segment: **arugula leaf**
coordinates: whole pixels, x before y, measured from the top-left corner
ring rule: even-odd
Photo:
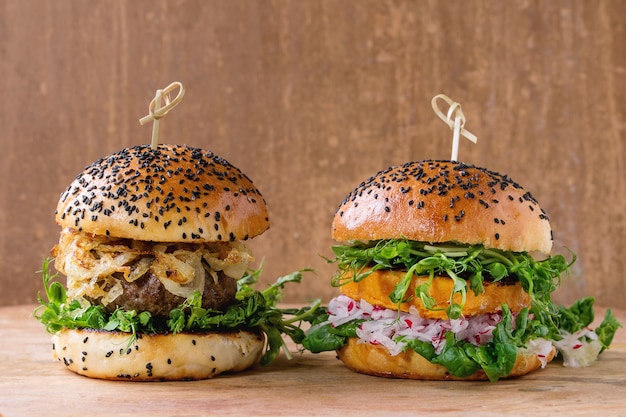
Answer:
[[[618,328],[623,327],[609,308],[606,312],[602,322],[599,327],[594,330],[598,336],[602,347],[601,353],[609,347]]]
[[[500,378],[509,375],[513,369],[518,353],[518,347],[523,346],[523,341],[515,337],[512,332],[512,315],[507,305],[503,304],[503,317],[501,322],[497,324],[493,332],[493,340],[486,346],[493,347],[493,352],[495,355],[495,360],[487,364],[480,364],[491,381],[495,381]],[[522,335],[521,331],[519,334]]]
[[[426,359],[430,361],[434,360],[437,355],[433,346],[432,343],[415,339],[409,339],[401,335],[397,340],[406,343],[407,348],[411,349]]]
[[[278,356],[282,347],[288,358],[290,356],[282,336],[290,337],[296,344],[300,344],[306,335],[300,327],[303,323],[318,319],[316,311],[320,306],[322,300],[314,300],[310,306],[297,309],[281,309],[277,305],[283,295],[283,289],[287,283],[301,283],[303,272],[313,271],[309,269],[304,269],[277,279],[275,283],[262,291],[253,288],[261,274],[262,266],[254,271],[248,271],[238,282],[236,300],[223,311],[202,308],[202,297],[199,291],[194,292],[182,304],[171,310],[167,320],[156,320],[149,312],[125,311],[119,308],[112,312],[107,312],[103,305],[93,305],[85,301],[74,300],[68,303],[66,290],[62,284],[56,281],[58,274],[51,275],[49,271],[51,259],[44,259],[41,272],[47,301],[38,293],[39,306],[34,310],[34,315],[46,328],[47,332],[54,333],[64,328],[88,328],[129,333],[129,344],[133,342],[138,333],[177,333],[185,331],[201,331],[235,329],[259,329],[267,335],[266,351],[261,359],[261,365],[268,365]]]
[[[512,313],[506,304],[502,304],[502,317],[493,331],[491,341],[479,347],[465,340],[456,340],[455,335],[449,331],[445,333],[445,344],[441,352],[436,353],[432,343],[402,335],[395,335],[394,342],[405,344],[405,349],[411,349],[433,363],[439,364],[447,368],[451,374],[460,377],[467,377],[479,370],[483,371],[492,382],[509,375],[513,368],[520,348],[524,348],[530,340],[541,337],[550,340],[558,340],[562,331],[570,331],[581,326],[586,327],[594,317],[590,312],[594,299],[582,299],[568,309],[551,303],[550,308],[554,310],[553,314],[538,318],[528,307],[517,313],[514,323]],[[334,328],[328,321],[329,315],[321,307],[311,329],[307,333],[302,345],[306,349],[316,353],[341,349],[347,342],[349,337],[358,337],[356,330],[365,320],[355,320]],[[602,323],[595,331],[602,346],[606,348],[611,342],[616,330],[621,326],[609,309]],[[573,326],[564,322],[574,318]],[[545,317],[549,317],[553,320],[546,325]],[[553,325],[563,326],[554,330]],[[568,312],[561,316],[558,311]]]
[[[452,332],[446,332],[445,337],[446,343],[444,348],[440,354],[431,359],[431,363],[443,365],[449,370],[452,375],[459,377],[467,377],[473,374],[482,367],[469,355],[464,348],[465,343],[457,343]]]
[[[411,349],[432,363],[439,364],[446,367],[452,375],[459,377],[467,377],[482,369],[491,381],[496,381],[510,373],[515,363],[518,350],[532,334],[526,325],[528,317],[528,311],[519,314],[516,324],[516,332],[513,331],[512,314],[506,305],[503,305],[503,319],[497,324],[493,334],[493,340],[484,346],[476,346],[469,342],[455,339],[454,332],[445,332],[445,345],[441,353],[436,353],[432,343],[403,336],[396,336],[395,341],[406,345],[405,349]],[[302,346],[313,353],[336,350],[344,346],[350,337],[357,337],[356,330],[364,320],[355,320],[333,328],[327,321],[328,313],[319,318],[322,322],[317,325],[313,325],[303,341]]]
[[[552,339],[559,340],[562,338],[559,333],[561,329],[572,334],[589,326],[594,320],[594,313],[593,306],[595,301],[593,297],[586,297],[577,301],[568,308],[563,306],[554,306],[559,312],[555,326],[558,327],[559,332],[551,335]],[[617,330],[622,326],[609,308],[605,313],[601,324],[593,331],[598,335],[598,339],[602,347],[601,353],[609,347]]]
[[[594,319],[594,312],[593,307],[594,301],[594,297],[585,297],[575,302],[571,307],[567,308],[563,306],[557,306],[560,318],[559,323],[559,328],[567,331],[570,333],[574,333],[590,325]]]
[[[508,306],[502,305],[502,320],[497,324],[490,342],[480,347],[466,341],[457,341],[451,332],[445,333],[446,344],[438,355],[431,343],[401,336],[395,338],[395,342],[401,342],[431,362],[443,365],[455,376],[466,377],[482,369],[491,381],[507,376],[514,366],[519,348],[525,347],[528,341],[539,337],[554,341],[563,339],[563,332],[573,333],[588,326],[594,318],[592,297],[581,299],[569,308],[557,305],[551,301],[551,294],[560,284],[561,274],[566,271],[576,259],[575,253],[569,264],[562,255],[558,255],[537,261],[525,252],[517,253],[484,248],[480,245],[463,245],[452,243],[434,244],[398,239],[333,246],[334,259],[326,261],[338,263],[338,270],[332,281],[332,285],[339,286],[365,279],[374,271],[384,269],[407,270],[389,296],[391,301],[399,304],[417,296],[428,310],[440,310],[429,291],[435,276],[444,274],[454,281],[446,311],[449,319],[459,318],[469,289],[476,295],[484,293],[484,280],[496,282],[506,279],[518,280],[531,299],[530,307],[519,311],[513,327],[513,316]],[[339,349],[347,343],[348,337],[358,337],[341,331],[340,327],[360,325],[363,320],[344,324],[335,329],[329,324],[321,324],[308,333],[302,345],[314,353]],[[595,331],[603,347],[607,348],[620,325],[609,309],[602,323]],[[414,295],[409,292],[414,276],[428,276],[428,281],[416,287]],[[460,294],[460,303],[454,303],[454,294]]]
[[[318,353],[326,351],[331,351],[339,349],[345,345],[349,337],[357,337],[356,330],[364,320],[356,320],[336,327],[327,324],[319,326],[313,325],[302,341],[302,347],[314,353]],[[329,317],[326,313],[325,320]]]

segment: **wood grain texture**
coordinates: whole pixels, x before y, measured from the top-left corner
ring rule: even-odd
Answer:
[[[293,343],[288,343],[293,359],[288,361],[283,353],[267,367],[257,366],[237,374],[222,374],[211,380],[148,383],[98,380],[77,375],[67,369],[63,363],[51,360],[51,339],[40,324],[30,316],[34,305],[0,307],[0,416],[36,417],[45,416],[82,417],[120,416],[127,417],[148,415],[152,417],[213,415],[226,416],[392,416],[448,416],[475,415],[487,417],[514,416],[546,417],[559,416],[582,416],[623,417],[626,410],[626,330],[620,329],[616,334],[610,349],[602,353],[598,361],[585,368],[566,368],[558,358],[542,369],[520,378],[504,379],[494,383],[482,381],[424,381],[375,377],[352,372],[330,352],[315,354],[308,352],[298,353]],[[618,319],[626,323],[626,310],[614,310]]]
[[[258,260],[265,258],[264,282],[308,265],[317,269],[317,275],[308,274],[303,285],[287,289],[288,302],[318,297],[328,299],[337,292],[328,283],[335,266],[326,264],[322,256],[331,256],[330,226],[335,209],[347,193],[366,178],[387,167],[413,160],[450,157],[451,131],[431,112],[430,99],[443,92],[462,104],[468,128],[480,138],[477,145],[461,142],[460,160],[506,173],[530,190],[551,217],[557,252],[574,251],[579,257],[556,297],[564,303],[589,293],[605,306],[623,306],[626,293],[621,274],[626,247],[625,149],[626,91],[625,3],[620,0],[535,2],[339,1],[117,1],[102,2],[6,0],[0,4],[0,177],[0,289],[0,305],[33,302],[41,283],[35,272],[59,236],[52,216],[59,194],[86,164],[122,148],[150,141],[150,127],[138,125],[156,90],[178,79],[188,89],[184,101],[161,122],[161,140],[209,148],[249,174],[268,202],[272,227],[251,244]]]

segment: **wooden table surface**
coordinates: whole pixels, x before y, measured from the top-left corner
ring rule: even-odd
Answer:
[[[211,380],[186,382],[161,382],[141,383],[94,380],[73,374],[58,363],[52,361],[50,337],[32,316],[33,305],[0,308],[0,417],[40,416],[119,416],[142,415],[151,416],[244,415],[248,416],[265,415],[279,416],[320,415],[328,416],[365,415],[387,416],[398,415],[465,415],[498,416],[503,415],[626,416],[626,330],[620,328],[611,347],[592,367],[580,369],[564,368],[561,363],[553,362],[547,368],[521,378],[496,382],[437,382],[388,379],[357,374],[348,370],[331,354],[296,353],[290,362],[283,354],[270,367],[257,367],[239,374],[223,375]],[[614,311],[622,323],[626,323],[626,310]]]

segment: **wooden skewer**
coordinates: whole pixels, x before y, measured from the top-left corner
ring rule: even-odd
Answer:
[[[174,82],[163,89],[158,89],[155,98],[149,103],[149,114],[138,120],[142,126],[152,120],[153,124],[151,148],[156,150],[158,145],[159,123],[159,119],[163,117],[173,108],[181,102],[185,92],[183,85],[179,82]],[[170,93],[177,88],[180,90],[177,95],[172,101],[170,98]],[[165,105],[161,107],[162,101],[164,101]]]
[[[464,126],[466,120],[459,103],[455,102],[447,96],[443,94],[439,94],[432,99],[431,104],[433,109],[439,118],[448,124],[453,131],[453,137],[451,157],[450,161],[457,161],[460,136],[461,135],[474,143],[477,143],[477,137],[465,129]],[[450,106],[446,115],[439,109],[437,101],[439,99],[443,99]]]

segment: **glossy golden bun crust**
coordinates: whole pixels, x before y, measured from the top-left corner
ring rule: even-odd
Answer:
[[[356,372],[370,375],[386,377],[425,380],[488,380],[487,375],[481,370],[470,376],[463,378],[452,376],[444,366],[432,363],[411,349],[392,357],[384,346],[365,343],[359,344],[356,338],[349,338],[347,344],[337,352],[339,359],[350,369]],[[522,376],[536,370],[542,366],[541,362],[535,354],[519,352],[512,371],[506,378]],[[553,348],[546,361],[550,362],[554,357],[557,349]]]
[[[552,234],[548,217],[529,192],[506,176],[485,169],[456,162],[427,160],[388,168],[363,182],[346,197],[336,212],[332,226],[332,238],[338,241],[393,239],[400,238],[433,243],[440,242],[455,242],[467,244],[482,244],[486,247],[518,252],[535,251],[550,253],[552,242]]]
[[[153,151],[149,145],[127,148],[99,160],[84,169],[61,195],[56,212],[56,220],[59,225],[98,235],[158,242],[204,242],[246,240],[262,233],[269,228],[269,219],[266,204],[261,194],[245,174],[225,160],[208,151],[181,145],[162,145]]]
[[[264,338],[262,334],[248,331],[164,334],[140,334],[136,341],[129,345],[131,334],[127,333],[85,329],[65,329],[53,335],[53,357],[64,364],[70,370],[78,374],[93,378],[113,380],[142,381],[155,381],[196,380],[212,378],[223,372],[236,372],[241,371],[255,364],[263,354]]]

